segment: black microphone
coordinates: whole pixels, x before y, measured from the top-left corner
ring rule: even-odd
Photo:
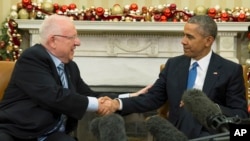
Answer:
[[[113,113],[102,117],[98,117],[92,120],[90,124],[90,130],[94,136],[99,140],[97,141],[127,141],[127,138],[125,128],[125,123],[123,117],[117,114]]]
[[[218,132],[229,132],[229,124],[227,123],[234,123],[238,122],[239,118],[235,117],[236,118],[228,118],[224,115],[222,113],[218,105],[208,98],[206,94],[200,90],[196,89],[190,89],[185,91],[182,97],[182,101],[184,102],[184,108],[185,108],[192,113],[192,114],[205,128],[209,130],[209,131],[214,130]]]
[[[156,140],[157,141],[188,141],[188,138],[180,131],[175,127],[169,121],[164,118],[157,115],[156,116],[152,116],[147,119],[146,120],[146,126],[149,131],[153,136]]]

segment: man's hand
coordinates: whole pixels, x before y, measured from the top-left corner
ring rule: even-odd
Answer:
[[[145,87],[134,93],[130,93],[130,97],[140,96],[138,95],[143,94],[144,94],[148,92],[148,88],[149,89],[153,86],[151,85],[152,84],[148,85]]]
[[[97,112],[100,115],[107,115],[115,112],[119,109],[120,105],[119,101],[116,99],[113,100],[108,97],[104,96],[106,97],[102,97],[98,98],[99,106],[99,108]]]
[[[118,109],[119,111],[120,104],[119,100],[115,99],[111,99],[111,98],[104,96],[106,97],[102,97],[98,98],[99,106],[99,108],[97,112],[98,114],[104,116],[102,115],[106,115],[116,112]]]
[[[106,96],[104,97],[102,97],[98,98],[98,103],[99,105],[97,113],[100,115],[106,115],[110,113],[111,113],[110,110],[112,106],[112,99]]]

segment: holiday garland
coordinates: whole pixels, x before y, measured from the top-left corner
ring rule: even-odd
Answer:
[[[187,8],[183,8],[185,9],[179,11],[175,3],[170,4],[154,6],[146,7],[139,8],[137,4],[133,3],[129,5],[121,6],[118,4],[114,4],[112,8],[95,7],[93,6],[89,8],[81,7],[83,8],[77,8],[76,4],[72,3],[68,5],[60,5],[57,3],[53,3],[52,0],[38,0],[38,3],[32,2],[32,0],[20,0],[22,1],[12,6],[10,14],[7,19],[3,22],[1,32],[2,30],[2,35],[0,37],[0,60],[16,61],[20,55],[22,51],[20,47],[22,40],[21,36],[18,29],[18,25],[15,21],[15,19],[43,19],[52,14],[64,15],[70,17],[74,20],[89,21],[109,21],[132,22],[184,22],[194,15],[204,15],[206,14],[211,17],[218,22],[250,22],[250,9],[241,7],[236,7],[232,10],[227,8],[223,10],[218,6],[210,8],[206,8],[203,6],[197,6],[193,12]],[[250,40],[250,32],[249,30],[246,37]]]

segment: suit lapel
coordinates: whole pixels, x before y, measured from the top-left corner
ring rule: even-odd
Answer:
[[[221,66],[219,58],[215,53],[213,53],[209,64],[205,80],[203,87],[203,91],[207,94],[208,97],[209,95],[211,90],[214,86],[219,77],[221,72],[220,71],[220,66]]]
[[[177,68],[176,71],[177,72],[176,75],[180,92],[178,93],[183,94],[184,91],[186,90],[187,86],[188,73],[190,64],[190,58],[185,58],[187,59],[183,59],[185,60],[179,64],[176,68]]]

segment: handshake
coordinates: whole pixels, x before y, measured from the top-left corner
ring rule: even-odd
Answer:
[[[102,97],[98,98],[98,101],[99,105],[97,113],[102,116],[105,115],[107,115],[115,112],[120,109],[120,104],[121,104],[119,100],[117,99],[112,99],[106,96],[104,97]],[[148,92],[148,89],[152,87],[152,85],[147,85],[147,86],[134,93],[129,94],[129,97],[135,97]]]
[[[107,115],[115,112],[119,109],[120,105],[120,103],[118,99],[112,99],[106,96],[104,97],[102,97],[98,98],[98,101],[99,105],[97,113],[100,115]]]

